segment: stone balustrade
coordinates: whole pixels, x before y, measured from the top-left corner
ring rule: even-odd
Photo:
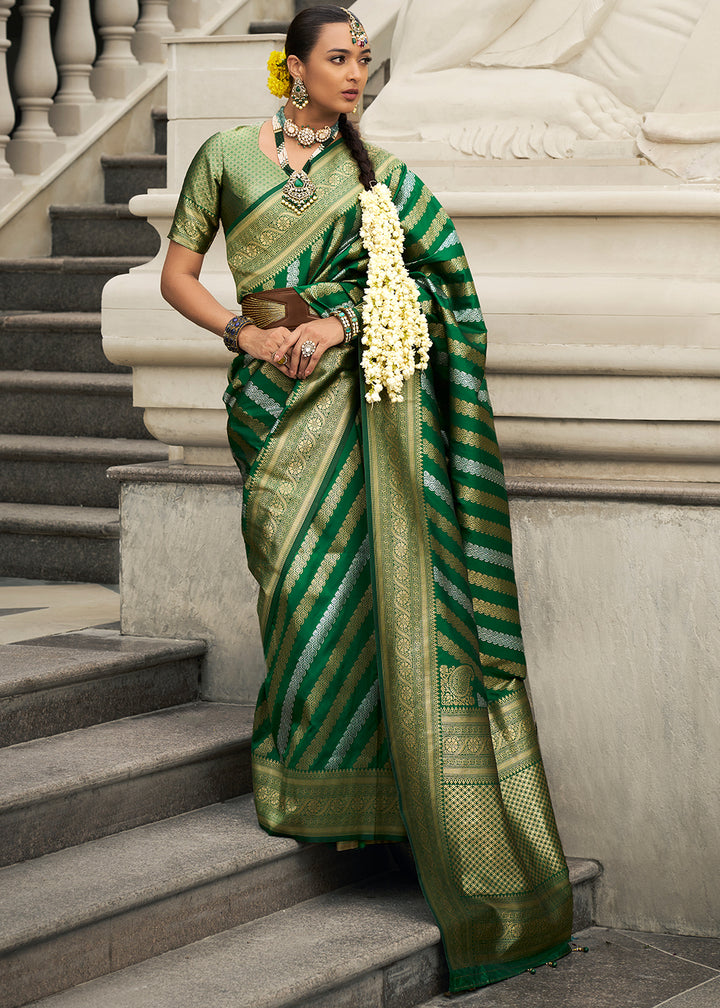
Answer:
[[[20,189],[49,170],[72,150],[68,143],[94,127],[112,101],[127,99],[166,63],[167,38],[188,31],[246,30],[251,20],[267,16],[270,5],[264,0],[91,0],[0,0],[0,208],[8,204]],[[292,6],[283,0],[274,6],[285,16]],[[8,38],[7,26],[9,18],[14,29]],[[11,78],[8,74],[8,63],[15,63]],[[16,51],[14,60],[9,60],[11,45]]]

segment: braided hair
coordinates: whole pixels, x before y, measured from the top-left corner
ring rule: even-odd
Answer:
[[[294,55],[304,64],[316,44],[322,28],[327,24],[340,23],[350,24],[349,14],[341,7],[329,5],[319,5],[302,10],[295,16],[288,29],[285,46],[285,55]],[[368,152],[357,129],[345,113],[341,113],[338,122],[340,134],[358,166],[359,180],[365,189],[370,189],[376,182],[374,171]]]

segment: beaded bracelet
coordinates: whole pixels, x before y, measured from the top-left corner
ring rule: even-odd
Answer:
[[[246,325],[250,324],[250,319],[241,315],[232,317],[226,325],[222,337],[226,347],[229,351],[237,354],[240,350],[238,340],[238,336],[240,332]]]
[[[338,307],[331,313],[340,320],[344,331],[344,342],[348,343],[355,339],[359,334],[360,326],[355,311],[346,307]]]

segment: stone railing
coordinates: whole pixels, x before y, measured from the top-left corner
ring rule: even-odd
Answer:
[[[63,0],[0,0],[0,205],[7,202],[21,187],[21,182],[30,183],[65,156],[76,138],[92,128],[102,117],[110,102],[125,99],[164,67],[167,48],[166,39],[187,32],[211,33],[219,30],[247,31],[246,22],[277,10],[285,17],[291,4],[282,0],[274,4],[261,0]],[[14,28],[8,39],[8,20]]]

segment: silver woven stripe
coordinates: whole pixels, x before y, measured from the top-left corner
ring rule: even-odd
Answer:
[[[452,509],[454,506],[452,497],[448,488],[441,483],[433,475],[426,471],[423,472],[423,482],[426,488],[439,497]]]
[[[482,313],[479,308],[466,308],[455,311],[455,317],[458,322],[470,322],[483,323],[483,318]]]
[[[396,206],[399,212],[402,212],[415,186],[417,178],[412,172],[408,172],[404,182],[396,198]]]
[[[512,556],[508,554],[469,543],[464,545],[464,551],[467,557],[489,563],[505,567],[513,571],[513,563]]]
[[[379,699],[379,691],[378,680],[375,680],[371,686],[369,692],[358,707],[341,739],[326,764],[326,769],[334,769],[338,767],[370,715],[376,709]]]
[[[441,245],[440,245],[436,251],[439,252],[460,244],[459,239],[454,231],[448,235]]]
[[[452,460],[455,468],[463,472],[483,478],[504,488],[505,484],[503,473],[487,465],[460,455],[455,455]]]
[[[288,267],[287,270],[286,287],[294,287],[300,284],[300,263],[299,259],[295,259]]]
[[[277,741],[278,751],[285,756],[289,740],[292,710],[301,684],[318,654],[332,626],[338,619],[358,579],[363,568],[369,561],[369,540],[366,536],[351,563],[335,595],[320,619],[303,651],[293,672],[283,704]]]
[[[477,632],[480,641],[513,650],[522,652],[523,648],[523,642],[520,637],[498,632],[484,627],[478,627]]]
[[[277,420],[282,413],[284,407],[261,390],[250,381],[243,389],[244,393],[254,402]]]
[[[474,612],[472,604],[468,596],[460,589],[448,580],[437,567],[433,567],[433,576],[435,581],[444,591],[467,611],[469,615],[474,616]]]
[[[474,392],[478,386],[478,381],[475,376],[454,368],[450,370],[450,380],[455,383],[460,385]]]
[[[427,370],[422,370],[420,374],[421,387],[424,393],[427,394],[433,403],[437,402],[436,394],[434,386],[429,380]]]

